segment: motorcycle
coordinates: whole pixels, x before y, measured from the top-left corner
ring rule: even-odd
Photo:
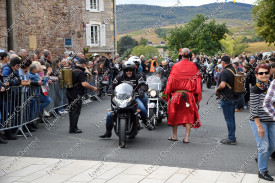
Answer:
[[[211,88],[212,85],[214,85],[215,87],[216,83],[214,78],[214,74],[215,66],[216,65],[212,64],[207,68],[206,73],[207,75],[206,76],[207,80],[206,78],[206,84],[207,88]]]
[[[202,76],[201,83],[201,90],[203,90],[203,83],[205,83],[207,76],[206,74],[207,66],[203,64],[201,64],[200,67],[200,71]]]
[[[119,138],[119,146],[123,149],[126,145],[127,141],[126,137],[131,138],[135,138],[135,137],[140,129],[139,114],[138,106],[136,100],[137,95],[134,91],[133,87],[130,85],[126,83],[122,83],[115,87],[114,94],[112,95],[111,102],[111,108],[113,116],[112,117],[114,124],[114,130],[116,134]]]
[[[147,83],[149,88],[148,91],[148,117],[151,122],[152,125],[156,126],[157,123],[162,123],[162,119],[166,117],[167,117],[166,110],[167,112],[167,107],[165,101],[161,98],[162,84],[161,78],[158,76],[154,75],[147,78]]]

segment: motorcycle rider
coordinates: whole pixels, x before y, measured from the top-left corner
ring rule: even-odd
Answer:
[[[116,86],[122,83],[127,83],[131,85],[135,90],[138,85],[139,80],[140,81],[144,81],[142,76],[140,74],[136,74],[135,72],[136,70],[136,66],[134,62],[130,60],[129,62],[129,60],[124,63],[123,70],[113,81],[113,82],[108,91],[110,92],[114,90]],[[148,122],[147,117],[147,112],[146,108],[143,103],[141,101],[144,96],[144,95],[148,88],[146,85],[141,85],[139,89],[139,94],[140,96],[136,98],[137,103],[138,105],[138,109],[142,110],[140,111],[142,121],[145,125],[148,130],[152,130],[155,128]],[[113,124],[112,117],[112,112],[108,112],[107,114],[106,121],[106,131],[104,135],[98,136],[101,138],[110,138],[112,135]]]

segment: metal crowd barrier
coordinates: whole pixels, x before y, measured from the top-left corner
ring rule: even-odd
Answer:
[[[0,133],[6,130],[10,130],[16,134],[20,131],[25,138],[28,139],[23,129],[24,127],[28,133],[32,136],[27,126],[27,124],[35,122],[41,119],[45,123],[50,124],[50,121],[43,117],[43,114],[39,112],[40,105],[40,101],[39,96],[41,92],[41,87],[37,87],[31,86],[27,87],[19,86],[15,86],[4,92],[0,92]],[[52,101],[45,109],[47,111],[57,118],[58,116],[58,110],[65,109],[68,104],[66,96],[66,89],[60,87],[60,80],[49,85],[48,95]],[[105,81],[107,77],[95,75],[89,78],[88,82],[92,85],[96,87],[102,89],[96,92],[89,90],[87,90],[86,94],[90,99],[94,98],[101,102],[99,95],[107,91],[107,87],[101,88],[100,81]]]
[[[0,132],[6,130],[10,130],[16,134],[20,131],[25,138],[27,138],[23,130],[24,127],[31,136],[32,136],[27,126],[27,124],[31,123],[39,119],[39,114],[37,110],[40,105],[38,93],[40,92],[40,88],[32,87],[14,86],[16,87],[10,87],[6,92],[1,92],[0,97],[1,98],[0,103],[0,111],[1,115],[0,124],[1,122],[0,128]]]

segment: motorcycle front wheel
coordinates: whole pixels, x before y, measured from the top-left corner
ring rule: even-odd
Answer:
[[[121,148],[125,148],[126,144],[126,127],[127,123],[126,119],[122,118],[121,117],[119,124],[119,145]]]
[[[206,85],[207,83],[207,88],[210,89],[211,87],[211,81],[209,77],[208,76],[207,81]]]
[[[155,114],[156,113],[155,110],[156,112],[155,108],[150,108],[149,111],[149,119],[151,124],[155,126],[156,124],[155,117],[156,119]]]

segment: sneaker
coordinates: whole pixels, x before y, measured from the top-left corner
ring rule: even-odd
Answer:
[[[223,139],[220,141],[222,144],[231,145],[236,145],[237,143],[237,142],[235,139],[234,141],[229,139]]]
[[[50,114],[46,111],[44,111],[43,116],[46,117],[50,117]]]
[[[274,179],[270,176],[268,171],[264,171],[266,172],[259,172],[258,175],[259,178],[269,181],[273,181]]]

